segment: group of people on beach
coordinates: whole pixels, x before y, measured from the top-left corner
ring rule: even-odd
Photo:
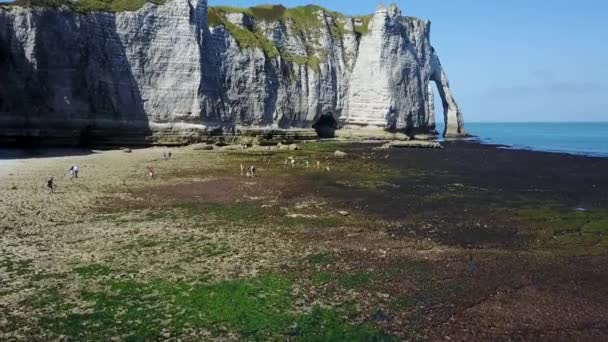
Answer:
[[[253,165],[248,166],[245,174],[245,168],[244,164],[241,163],[240,166],[240,174],[241,176],[245,175],[252,178],[255,177],[256,171],[256,167]]]
[[[69,179],[72,180],[76,178],[77,179],[79,175],[79,169],[78,165],[71,165],[68,171]],[[47,180],[47,188],[49,189],[49,193],[54,193],[56,188],[53,175]]]
[[[292,157],[287,157],[289,158],[285,159],[284,166],[287,167],[291,166],[291,168],[295,168],[297,165],[297,163],[296,158]],[[311,167],[311,165],[310,161],[306,159],[305,161],[304,159],[304,167],[307,169]],[[315,163],[315,168],[317,169],[321,169],[321,162],[317,160]]]
[[[78,178],[79,167],[76,165],[72,165],[69,170],[70,180],[75,179],[73,178]]]
[[[251,165],[247,167],[241,163],[240,166],[240,175],[252,178],[256,176],[257,169],[255,165]],[[70,180],[77,179],[79,175],[79,169],[78,165],[72,165],[69,169],[68,173],[69,173]],[[155,174],[154,169],[152,165],[148,164],[146,167],[146,178],[150,180],[154,179]],[[297,164],[296,158],[292,157],[288,157],[285,161],[284,165],[287,167],[295,168]],[[56,185],[55,187],[54,177],[51,176],[47,181],[47,186],[51,194],[55,192]],[[163,151],[162,156],[163,160],[169,160],[173,154],[166,147]],[[309,160],[304,160],[304,167],[308,169],[312,166]],[[321,162],[317,160],[314,166],[317,170],[321,168]]]

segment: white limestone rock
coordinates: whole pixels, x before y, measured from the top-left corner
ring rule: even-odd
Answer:
[[[370,24],[369,33],[361,37],[354,29],[364,21],[318,11],[319,28],[302,35],[291,20],[273,21],[256,20],[241,13],[228,13],[226,19],[242,29],[259,30],[281,53],[270,57],[260,48],[243,48],[222,25],[208,28],[207,0],[167,0],[164,5],[147,4],[134,12],[80,14],[64,9],[22,8],[13,6],[0,8],[0,137],[5,140],[34,136],[85,140],[91,138],[109,143],[148,143],[156,141],[194,141],[215,130],[233,131],[235,127],[252,129],[283,129],[310,128],[323,114],[332,117],[345,126],[370,126],[417,133],[434,132],[435,122],[429,81],[437,83],[445,111],[446,137],[465,135],[461,113],[453,97],[446,75],[430,42],[430,22],[404,16],[396,6],[378,8]]]

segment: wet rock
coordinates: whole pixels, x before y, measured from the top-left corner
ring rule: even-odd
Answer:
[[[442,148],[441,144],[435,141],[411,140],[413,141],[395,141],[388,144],[389,148],[421,148],[440,149]]]
[[[380,322],[385,322],[390,320],[390,316],[383,311],[382,310],[378,310],[375,314],[371,316],[371,318],[373,321]]]
[[[193,148],[193,150],[200,151],[207,151],[215,149],[213,145],[203,144],[198,144],[200,145],[195,145]]]
[[[343,158],[347,156],[347,153],[346,153],[338,150],[334,152],[334,157],[341,158]]]

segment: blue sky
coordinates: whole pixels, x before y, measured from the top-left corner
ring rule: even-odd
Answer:
[[[432,23],[432,41],[450,78],[450,83],[467,121],[608,121],[608,52],[608,1],[598,0],[405,0],[396,2],[405,14],[430,19]],[[375,0],[282,0],[282,4],[288,7],[313,3],[349,14],[372,13],[379,2]],[[274,2],[266,0],[209,0],[210,5],[248,6]]]

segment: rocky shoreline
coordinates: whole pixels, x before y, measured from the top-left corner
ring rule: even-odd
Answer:
[[[163,148],[103,151],[75,156],[21,159],[0,180],[0,339],[29,340],[81,339],[85,340],[254,338],[259,339],[322,339],[338,336],[342,339],[481,339],[485,340],[542,339],[601,340],[608,337],[605,285],[608,280],[608,159],[505,149],[463,141],[445,141],[442,149],[394,148],[380,151],[381,142],[352,143],[329,141],[300,144],[299,149],[235,149],[200,150],[192,146],[171,148],[172,158],[163,160]],[[258,170],[256,178],[241,176],[238,166],[254,164]],[[80,166],[80,179],[69,180],[65,172],[73,163]],[[49,195],[45,179],[53,174],[57,181],[56,194]],[[155,179],[146,179],[146,166],[154,167]]]

